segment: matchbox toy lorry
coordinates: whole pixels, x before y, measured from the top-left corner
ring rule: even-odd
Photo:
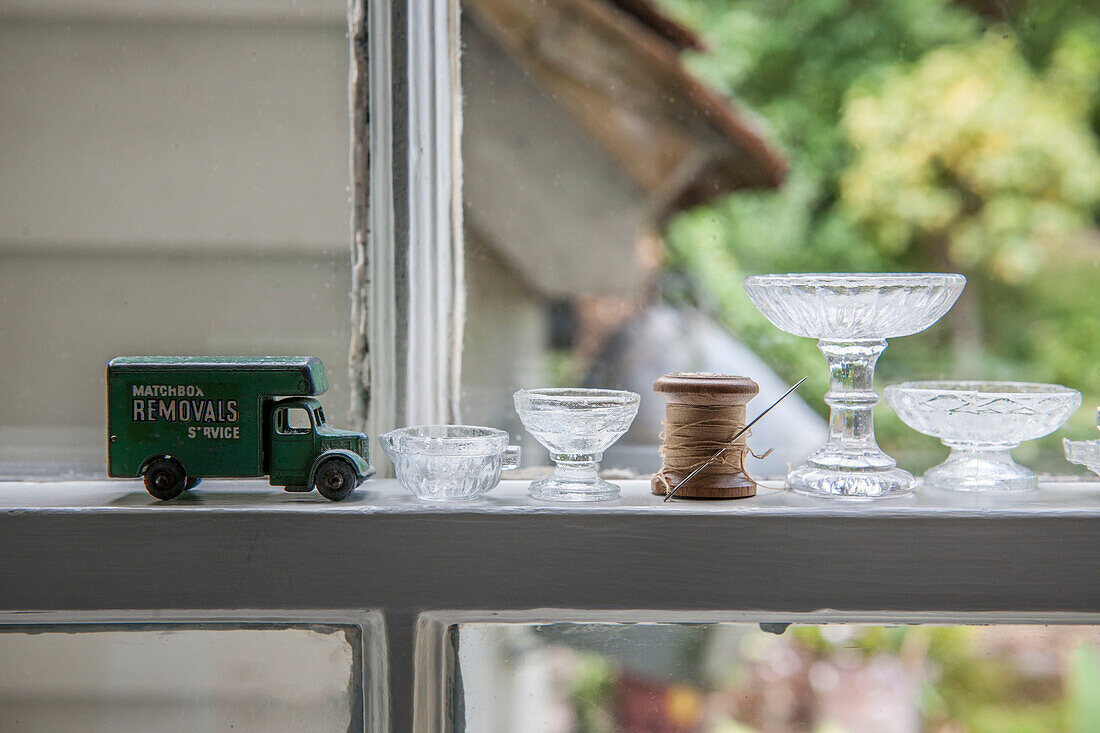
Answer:
[[[314,398],[328,388],[324,365],[315,357],[117,357],[107,364],[108,438],[108,476],[122,478],[142,477],[148,493],[161,500],[173,499],[205,478],[269,477],[270,484],[301,493],[316,488],[325,498],[335,501],[348,497],[361,482],[373,475],[366,435],[327,427],[320,403]]]

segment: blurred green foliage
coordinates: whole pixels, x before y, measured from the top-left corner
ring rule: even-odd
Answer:
[[[1094,207],[1100,200],[1100,155],[1087,119],[1090,81],[1100,72],[1100,44],[1096,45],[1097,57],[1080,64],[1074,53],[1058,53],[1043,74],[1031,70],[1012,39],[989,32],[976,42],[935,49],[910,66],[892,68],[872,83],[858,85],[847,93],[841,123],[854,152],[840,182],[840,199],[852,219],[882,255],[902,259],[912,250],[918,259],[928,252],[938,254],[941,265],[987,280],[1026,285],[1037,276],[1046,260],[1088,227]]]
[[[745,274],[793,271],[961,271],[969,277],[967,290],[954,312],[929,331],[891,344],[877,370],[881,383],[916,378],[984,378],[1059,382],[1083,390],[1087,409],[1100,403],[1100,244],[1095,224],[1100,205],[1100,15],[1092,4],[1062,0],[974,3],[928,0],[660,0],[677,18],[700,31],[710,50],[685,57],[695,73],[758,115],[792,165],[787,181],[778,191],[740,192],[673,218],[666,232],[671,267],[687,276],[695,299],[703,301],[736,334],[789,380],[812,376],[802,393],[821,409],[827,378],[814,342],[782,334],[761,317],[739,287]],[[922,469],[942,458],[943,449],[902,425],[887,407],[880,407],[877,425],[881,443],[911,467]],[[1017,456],[1042,468],[1067,470],[1052,436],[1041,448],[1027,447]],[[1083,409],[1059,436],[1094,437],[1093,410]]]
[[[824,660],[855,651],[867,657],[888,655],[924,669],[927,679],[920,699],[925,731],[958,730],[970,733],[1030,733],[1034,731],[1100,731],[1100,710],[1097,703],[1097,692],[1100,688],[1100,658],[1095,647],[1083,644],[1069,655],[1068,664],[1059,673],[1065,686],[1041,685],[1024,673],[1006,649],[995,651],[988,647],[988,638],[997,638],[997,627],[911,625],[907,626],[854,626],[852,636],[841,641],[828,641],[819,626],[792,627],[791,632],[801,647]],[[1038,627],[1034,635],[1036,642],[1047,632]],[[988,637],[985,645],[978,640],[981,636]]]
[[[609,659],[597,653],[578,653],[577,665],[569,693],[576,721],[577,733],[613,733],[615,726],[611,709],[611,700],[617,677],[617,671]]]
[[[1070,713],[1073,731],[1100,731],[1100,652],[1094,647],[1083,645],[1074,650],[1070,660],[1069,691],[1071,709]]]
[[[776,701],[785,699],[781,691],[791,680],[775,673],[766,650],[780,645],[796,655],[800,664],[788,668],[786,675],[810,674],[818,662],[848,670],[872,668],[886,660],[905,669],[917,686],[913,690],[922,730],[932,733],[1031,733],[1035,731],[1077,733],[1100,731],[1100,654],[1094,631],[1059,626],[871,625],[792,625],[781,637],[750,628],[741,639],[738,655],[727,659],[728,672],[699,693],[713,695],[705,730],[715,733],[747,733],[756,729],[752,713],[733,713],[720,701],[759,695],[761,686],[776,685]],[[610,733],[623,729],[616,717],[614,701],[622,672],[613,659],[591,651],[577,652],[568,690],[578,733]],[[824,706],[812,706],[811,729],[819,733],[847,730],[827,718]],[[795,700],[787,699],[790,708],[773,721],[797,719]],[[652,683],[674,685],[662,672],[654,671]],[[845,697],[846,692],[837,687],[820,695]],[[697,658],[683,668],[702,668],[703,658]],[[898,678],[883,677],[882,685],[898,684]],[[703,627],[698,638],[705,641],[711,637]],[[883,697],[891,697],[884,686]]]

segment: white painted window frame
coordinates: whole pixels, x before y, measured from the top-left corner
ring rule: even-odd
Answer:
[[[377,611],[384,629],[385,662],[365,684],[384,698],[391,731],[451,731],[454,660],[453,629],[460,623],[819,622],[1100,623],[1100,481],[1046,481],[1032,502],[920,495],[911,502],[820,502],[769,489],[752,501],[663,503],[642,480],[623,481],[623,500],[595,505],[548,505],[529,498],[525,481],[503,481],[488,503],[458,507],[418,505],[391,479],[376,479],[344,503],[272,501],[272,489],[260,481],[207,481],[202,500],[167,505],[144,499],[133,484],[115,481],[11,484],[0,496],[0,612],[0,624],[48,611],[55,624],[93,612],[184,618],[229,615],[248,620],[253,609],[273,609],[298,620]]]
[[[395,730],[443,732],[462,724],[453,718],[454,629],[461,623],[634,622],[763,622],[1100,623],[1100,590],[1086,579],[1100,575],[1100,483],[1081,483],[1083,501],[1031,512],[1011,506],[926,505],[915,510],[902,506],[814,505],[783,497],[772,508],[728,503],[720,509],[661,505],[641,484],[642,507],[549,507],[514,496],[501,506],[467,511],[397,511],[410,521],[407,549],[421,558],[409,580],[427,588],[463,584],[444,610],[427,593],[408,603],[384,604],[391,653],[390,692]],[[394,425],[457,421],[463,307],[458,0],[385,1],[351,0],[352,38],[366,28],[372,62],[368,94],[372,127],[367,253],[374,258],[367,332],[392,354],[387,361],[371,351],[370,372],[378,376],[370,425],[376,432]],[[482,566],[486,554],[461,545],[467,532],[475,546],[505,535],[514,541],[499,552],[502,567]],[[831,564],[843,563],[851,551],[850,574],[869,584],[865,592],[829,573]],[[1040,602],[1027,584],[1060,576]],[[545,584],[558,590],[552,599],[529,589]],[[1043,533],[1057,533],[1059,542],[1045,543]],[[743,589],[740,601],[723,583]],[[466,574],[480,572],[478,583],[468,584]],[[567,547],[564,558],[543,555]],[[500,587],[513,587],[514,595],[501,597]],[[788,575],[778,555],[789,557]],[[808,584],[802,572],[822,579]]]
[[[354,417],[374,436],[403,425],[458,422],[461,354],[465,308],[461,189],[461,128],[459,0],[349,0],[351,68],[353,223],[353,335],[350,359]]]
[[[709,624],[774,624],[784,626],[790,624],[859,624],[882,625],[910,624],[953,625],[1031,624],[1054,625],[1092,625],[1100,623],[1100,613],[1028,613],[988,612],[959,615],[934,612],[861,612],[826,610],[805,613],[714,611],[647,611],[613,612],[578,609],[541,609],[534,612],[487,612],[471,611],[424,612],[418,619],[415,646],[415,662],[417,677],[414,730],[420,733],[466,733],[465,721],[456,719],[453,681],[458,671],[458,632],[461,626],[471,624],[537,625],[542,624],[630,625]]]
[[[20,611],[0,611],[0,628],[27,633],[46,633],[52,631],[79,633],[82,627],[91,631],[120,630],[158,631],[164,629],[223,629],[267,627],[278,628],[306,628],[316,625],[354,627],[358,633],[347,641],[354,646],[352,677],[348,682],[351,696],[350,724],[354,730],[383,731],[390,729],[388,697],[385,683],[389,657],[383,616],[379,611],[311,609],[303,611],[275,609],[191,610],[166,609],[162,610]],[[293,665],[295,661],[287,659],[286,664]]]
[[[485,507],[424,507],[409,501],[392,478],[370,482],[357,498],[340,504],[270,501],[271,489],[257,482],[208,482],[209,501],[169,506],[134,501],[135,486],[117,483],[21,484],[0,495],[0,623],[127,619],[337,619],[365,614],[384,629],[386,655],[371,670],[375,702],[384,697],[388,723],[367,722],[367,730],[444,731],[451,727],[452,631],[459,623],[799,621],[907,621],[1095,623],[1100,617],[1100,484],[1089,482],[1043,487],[1061,499],[1033,505],[932,502],[855,504],[811,502],[777,493],[748,502],[662,504],[642,481],[624,483],[624,502],[591,506],[550,506],[528,499],[524,482],[504,482]],[[351,107],[370,137],[353,133],[351,159],[355,180],[353,261],[359,283],[354,306],[358,335],[372,339],[352,344],[353,376],[371,391],[370,434],[401,424],[456,421],[463,310],[459,143],[461,131],[457,0],[351,0],[349,14],[352,55]]]

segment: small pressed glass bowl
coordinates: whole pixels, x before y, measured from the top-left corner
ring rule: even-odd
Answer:
[[[947,460],[924,474],[924,485],[939,489],[962,491],[1024,491],[1037,489],[1037,474],[1013,461],[1009,451],[1023,442],[1045,436],[1060,428],[1081,404],[1080,392],[1059,385],[1012,382],[960,381],[923,381],[887,386],[884,392],[887,401],[902,421],[919,432],[939,438],[952,451]]]
[[[394,465],[396,475],[402,486],[421,500],[440,502],[469,501],[493,489],[500,481],[501,471],[516,468],[519,460],[520,447],[509,445],[509,436],[504,431],[488,427],[453,425],[424,425],[397,429],[380,436],[379,441],[383,451]]]

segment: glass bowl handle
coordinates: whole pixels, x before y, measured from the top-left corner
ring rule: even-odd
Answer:
[[[502,457],[502,470],[510,470],[518,468],[519,464],[521,450],[519,445],[509,445],[504,451]]]

